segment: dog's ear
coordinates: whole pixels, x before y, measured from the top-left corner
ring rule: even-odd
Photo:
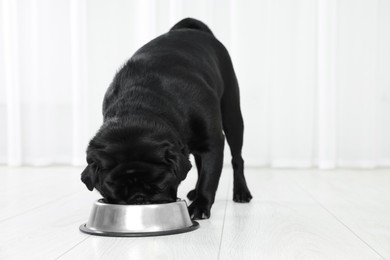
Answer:
[[[94,188],[96,182],[97,176],[93,166],[90,163],[84,170],[81,175],[81,180],[87,187],[91,192]]]
[[[178,152],[168,149],[165,154],[165,159],[172,165],[173,169],[174,172],[177,178],[181,181],[185,179],[192,166],[189,160],[188,155],[184,149],[182,149]]]
[[[100,169],[106,169],[104,170],[112,169],[116,164],[114,159],[107,153],[103,151],[99,150],[90,150],[88,153],[87,160],[88,164],[98,167]]]

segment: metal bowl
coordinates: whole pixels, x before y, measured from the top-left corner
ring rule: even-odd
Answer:
[[[187,232],[197,229],[199,225],[196,221],[192,221],[189,215],[186,202],[182,199],[175,202],[163,204],[129,205],[107,204],[101,199],[94,202],[88,222],[80,226],[80,230],[85,233],[93,235],[108,236],[136,237],[139,236],[153,236],[175,234]]]

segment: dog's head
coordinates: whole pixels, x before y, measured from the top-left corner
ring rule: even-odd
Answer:
[[[188,151],[179,143],[167,135],[161,134],[154,134],[151,132],[141,130],[107,129],[100,130],[96,136],[91,140],[87,150],[87,161],[88,165],[82,173],[81,178],[89,190],[97,189],[108,203],[123,204],[136,204],[163,203],[176,201],[178,184],[184,179],[191,168],[191,164],[188,158]]]

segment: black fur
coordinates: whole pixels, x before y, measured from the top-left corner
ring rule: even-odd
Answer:
[[[239,202],[249,202],[252,197],[247,187],[243,171],[243,160],[241,156],[243,137],[243,120],[241,115],[238,85],[229,54],[225,48],[214,36],[209,28],[198,20],[188,18],[179,22],[167,33],[160,36],[140,48],[116,75],[105,96],[103,103],[104,123],[96,135],[90,142],[87,151],[87,167],[82,174],[82,180],[90,191],[96,188],[109,203],[131,204],[140,203],[161,203],[175,201],[179,184],[186,176],[191,167],[188,157],[190,153],[194,155],[199,176],[195,189],[187,195],[193,202],[188,208],[193,219],[209,218],[211,207],[214,201],[223,163],[224,133],[231,149],[234,172],[234,191],[233,200]]]

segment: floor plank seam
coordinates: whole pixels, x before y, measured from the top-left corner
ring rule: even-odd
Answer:
[[[322,208],[327,212],[335,219],[347,229],[356,237],[361,241],[373,251],[380,257],[385,260],[388,260],[378,252],[369,244],[364,240],[348,226],[332,212],[328,209],[320,202],[308,191],[298,183],[294,180],[289,177],[288,177],[294,184],[304,192],[313,200]]]
[[[78,192],[76,192],[70,193],[64,196],[62,196],[53,200],[49,201],[45,203],[32,208],[25,211],[19,213],[15,215],[10,216],[3,219],[0,219],[0,223],[3,222],[4,222],[10,219],[21,216],[32,211],[34,211],[41,208],[58,201],[59,200],[70,197],[71,196],[80,192],[79,190]]]
[[[59,259],[65,255],[73,249],[84,242],[85,241],[90,238],[89,234],[87,237],[77,243],[66,251],[56,258],[56,260],[58,260]]]
[[[223,237],[224,231],[225,223],[227,208],[229,200],[229,197],[231,181],[229,177],[229,179],[228,186],[226,194],[226,200],[224,212],[222,227],[220,240],[218,252],[218,258],[216,259],[220,260],[221,249]]]

